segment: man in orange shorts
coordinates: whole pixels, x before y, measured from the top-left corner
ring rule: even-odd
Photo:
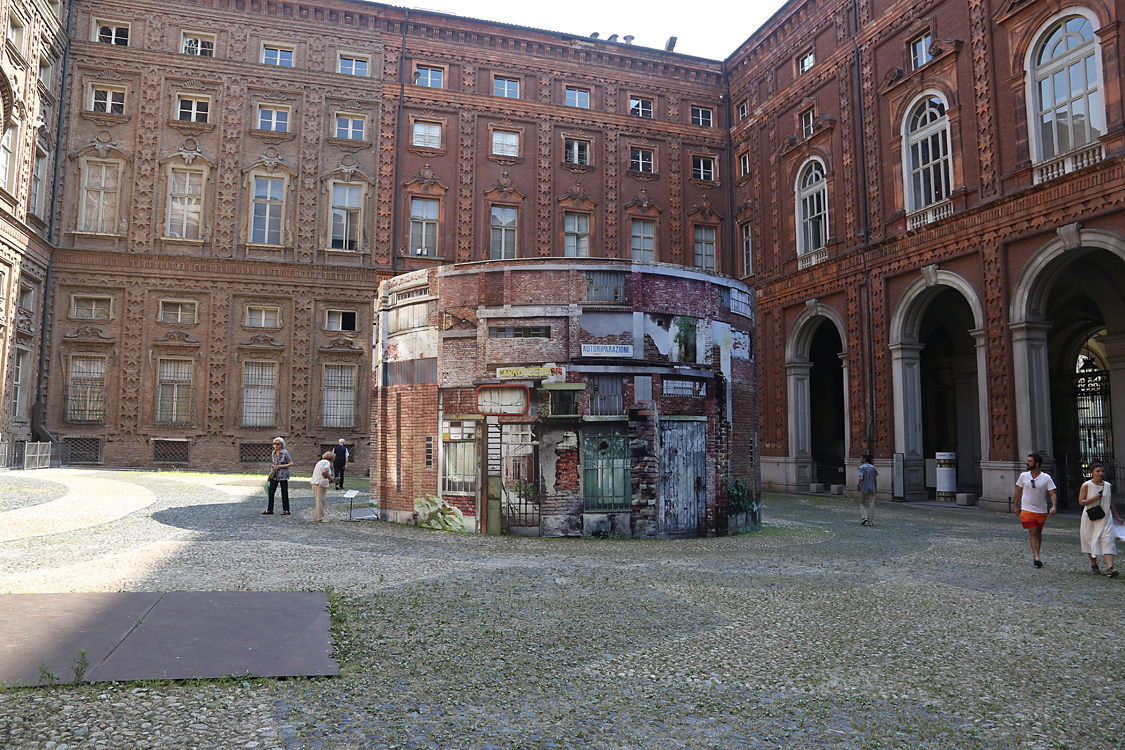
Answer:
[[[1040,559],[1040,550],[1042,539],[1042,531],[1048,515],[1054,515],[1057,511],[1056,486],[1049,474],[1041,472],[1042,457],[1038,454],[1029,454],[1026,463],[1028,471],[1021,474],[1017,480],[1013,503],[1014,513],[1020,517],[1024,528],[1029,530],[1031,548],[1033,555],[1033,563],[1036,568],[1042,568],[1043,564]],[[1048,495],[1051,503],[1049,510],[1047,506]]]

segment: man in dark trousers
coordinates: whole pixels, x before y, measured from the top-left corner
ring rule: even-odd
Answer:
[[[333,463],[336,489],[343,489],[344,483],[344,470],[348,463],[349,453],[344,443],[344,439],[341,438],[333,449],[334,458]]]

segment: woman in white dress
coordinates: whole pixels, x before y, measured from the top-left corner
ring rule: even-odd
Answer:
[[[1105,557],[1108,577],[1117,577],[1118,573],[1113,566],[1116,549],[1114,523],[1122,523],[1112,500],[1112,484],[1105,481],[1105,468],[1101,463],[1095,462],[1091,466],[1092,478],[1081,486],[1078,503],[1084,507],[1081,517],[1080,534],[1082,551],[1088,555],[1092,572],[1096,574],[1100,573],[1096,559],[1099,554]],[[1088,515],[1092,508],[1100,508],[1104,514],[1100,519],[1092,520]]]
[[[326,492],[333,475],[332,470],[332,464],[333,454],[331,450],[323,454],[321,459],[314,468],[312,475],[311,482],[316,504],[316,513],[315,522],[324,523],[323,514]]]

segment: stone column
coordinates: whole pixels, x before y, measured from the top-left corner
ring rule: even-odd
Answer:
[[[1049,366],[1047,346],[1047,333],[1051,325],[1045,322],[1023,322],[1011,325],[1012,335],[1015,387],[1015,412],[1017,427],[1017,455],[1025,456],[1031,453],[1038,453],[1044,457],[1044,464],[1048,463],[1048,458],[1053,456]]]
[[[1114,452],[1113,461],[1119,464],[1125,464],[1125,334],[1112,334],[1098,337],[1097,341],[1104,347],[1110,374],[1110,413]],[[1112,460],[1107,456],[1106,460]],[[1123,479],[1118,477],[1119,482]]]
[[[895,452],[904,454],[904,487],[906,500],[921,500],[927,497],[925,486],[925,457],[923,453],[923,440],[921,406],[920,353],[924,347],[920,344],[897,344],[889,347],[891,351],[895,442]]]
[[[809,377],[812,363],[787,363],[789,415],[788,423],[789,433],[789,452],[792,463],[786,479],[789,489],[803,489],[807,491],[809,484],[815,480],[812,474],[810,403]]]

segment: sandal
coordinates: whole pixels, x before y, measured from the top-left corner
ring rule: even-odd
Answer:
[[[272,511],[268,511],[268,510],[262,512],[262,515],[271,515],[275,513]]]
[[[282,515],[289,515],[292,513],[289,511],[283,511],[279,514]]]

